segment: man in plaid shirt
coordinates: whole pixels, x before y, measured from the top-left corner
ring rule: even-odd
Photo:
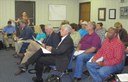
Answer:
[[[94,56],[91,61],[92,62],[87,62],[87,67],[89,72],[91,76],[94,81],[95,82],[103,82],[103,80],[111,74],[117,72],[121,72],[123,70],[123,66],[124,52],[125,48],[122,42],[118,39],[117,34],[117,29],[116,29],[112,27],[111,26],[108,30],[107,37],[105,41],[103,43],[101,49],[99,49],[97,53]],[[102,58],[104,58],[100,61],[96,61],[101,58]]]

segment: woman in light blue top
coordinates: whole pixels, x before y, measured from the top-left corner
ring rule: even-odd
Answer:
[[[45,29],[45,25],[42,24],[40,25],[42,32],[37,34],[36,39],[37,40],[43,41],[46,37]]]

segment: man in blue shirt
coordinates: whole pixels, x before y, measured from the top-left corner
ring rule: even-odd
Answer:
[[[34,38],[31,36],[34,36],[34,33],[31,27],[28,26],[26,21],[22,20],[20,22],[21,33],[20,36],[16,38],[15,47],[15,49],[16,53],[12,55],[19,55],[20,51],[21,48],[23,44],[27,43],[31,43],[29,42]]]
[[[3,28],[2,32],[4,36],[3,38],[7,49],[9,48],[9,43],[8,39],[11,38],[14,40],[15,36],[16,37],[15,33],[16,35],[16,30],[14,26],[10,25],[13,23],[10,21],[8,21],[8,25],[4,27],[4,30]],[[12,47],[14,47],[14,41],[12,41]]]
[[[81,28],[82,27],[78,32],[80,33],[81,39],[84,35],[88,34],[88,33],[85,28],[86,28],[87,24],[86,20],[85,22],[84,20],[81,24]]]

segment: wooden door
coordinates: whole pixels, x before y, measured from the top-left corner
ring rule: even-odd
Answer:
[[[86,2],[84,3],[80,3],[79,6],[79,11],[80,9],[79,14],[79,20],[91,21],[90,20],[90,16],[91,6],[90,2]]]

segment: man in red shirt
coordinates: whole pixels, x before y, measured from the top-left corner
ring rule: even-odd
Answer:
[[[91,76],[94,81],[95,82],[103,82],[103,80],[111,74],[117,72],[121,72],[123,70],[123,66],[124,52],[125,47],[124,46],[122,42],[118,39],[117,34],[117,29],[116,29],[112,27],[111,26],[108,30],[107,37],[105,41],[103,43],[101,49],[98,50],[98,51],[94,56],[91,61],[92,62],[87,62],[87,68]]]

